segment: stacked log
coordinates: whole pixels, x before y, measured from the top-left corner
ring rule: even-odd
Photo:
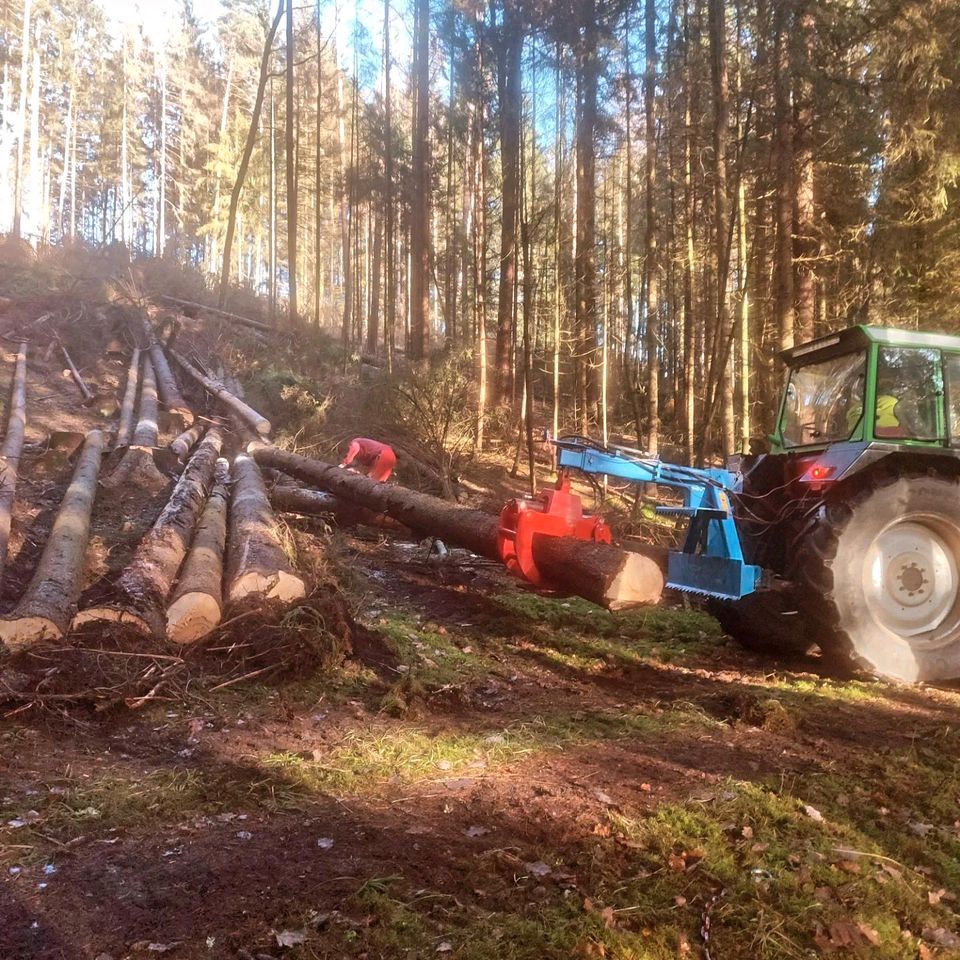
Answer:
[[[74,619],[75,628],[91,622],[113,622],[127,624],[141,633],[159,636],[164,633],[164,605],[186,555],[213,481],[214,473],[222,442],[220,431],[212,427],[203,439],[178,480],[167,503],[149,531],[141,541],[130,564],[126,568],[116,584],[116,597],[109,602],[82,610]]]
[[[115,443],[116,448],[129,445],[133,431],[133,422],[139,378],[140,357],[141,353],[139,348],[133,348],[127,374],[126,384],[120,412]]]
[[[21,343],[16,357],[11,392],[8,422],[3,444],[0,450],[0,583],[2,579],[8,552],[19,465],[25,435],[26,373],[26,361],[27,343]]]
[[[292,601],[304,596],[306,591],[304,582],[295,572],[283,548],[274,514],[271,508],[257,462],[248,454],[238,454],[233,464],[233,485],[229,516],[227,595],[229,603],[237,603],[254,598]]]
[[[194,413],[190,407],[181,395],[178,386],[171,370],[162,346],[155,342],[148,347],[149,355],[155,375],[159,399],[165,410],[172,416],[179,418],[184,427],[190,427],[194,421]]]
[[[169,444],[169,448],[177,457],[180,461],[184,461],[190,452],[203,434],[205,426],[202,422],[198,421],[181,433]]]
[[[174,350],[170,350],[170,355],[185,373],[221,402],[231,414],[235,414],[257,434],[261,437],[265,437],[270,433],[271,427],[270,421],[244,402],[224,386],[201,372],[182,355]]]
[[[421,533],[440,537],[490,559],[499,560],[497,545],[498,517],[484,512],[445,502],[433,497],[386,483],[379,483],[361,475],[264,444],[254,446],[252,453],[258,464],[274,468],[345,500],[384,514]],[[534,537],[533,554],[537,566],[549,582],[611,610],[624,609],[658,602],[665,584],[665,551],[651,550],[648,555],[625,551],[610,545],[546,536]]]
[[[88,433],[70,483],[37,566],[28,587],[13,611],[0,619],[0,638],[8,650],[16,651],[42,640],[61,639],[67,631],[82,587],[83,558],[88,543],[91,512],[95,498],[104,440],[103,432],[93,429]]]

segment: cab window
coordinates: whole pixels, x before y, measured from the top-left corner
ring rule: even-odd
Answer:
[[[942,428],[939,412],[942,404],[943,386],[939,350],[911,348],[882,348],[879,352],[877,371],[874,435],[877,439],[908,439],[934,441],[942,439]]]
[[[947,413],[949,434],[952,445],[960,445],[960,354],[943,353],[943,370],[949,401]]]

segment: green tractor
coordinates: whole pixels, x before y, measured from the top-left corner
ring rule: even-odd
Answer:
[[[745,560],[763,569],[767,586],[731,603],[716,604],[715,611],[727,631],[747,645],[767,649],[802,649],[817,643],[826,657],[845,657],[876,674],[911,682],[960,677],[960,337],[859,326],[789,349],[781,355],[789,370],[769,453],[741,458],[732,506]]]

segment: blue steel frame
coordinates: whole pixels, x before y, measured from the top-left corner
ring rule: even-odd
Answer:
[[[758,589],[762,573],[761,567],[745,563],[729,493],[736,476],[728,470],[717,468],[696,469],[668,463],[614,447],[604,448],[582,438],[561,438],[554,442],[558,448],[558,464],[560,468],[620,478],[635,483],[650,483],[682,490],[684,506],[662,506],[657,508],[658,514],[690,518],[683,549],[669,553],[667,586],[675,589],[702,594],[724,600],[738,600]]]

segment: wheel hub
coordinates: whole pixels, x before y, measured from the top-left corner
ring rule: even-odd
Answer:
[[[864,561],[863,576],[864,591],[874,617],[883,626],[902,636],[916,636],[934,631],[955,607],[960,589],[960,578],[952,550],[936,526],[936,521],[906,519],[894,523],[878,534],[868,550]],[[952,531],[943,530],[949,537]]]

